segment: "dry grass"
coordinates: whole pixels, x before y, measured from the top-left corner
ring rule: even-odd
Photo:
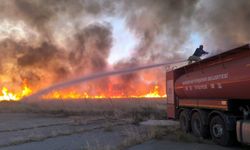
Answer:
[[[105,124],[102,124],[102,120],[98,121],[100,122],[94,122],[90,121],[89,123],[84,124],[80,124],[72,126],[72,124],[67,124],[72,127],[70,128],[55,128],[51,129],[47,128],[46,133],[43,132],[46,130],[35,130],[39,128],[34,128],[34,130],[25,132],[24,134],[17,135],[8,140],[7,142],[3,144],[3,143],[0,144],[0,148],[3,147],[10,146],[27,143],[34,142],[42,141],[47,139],[52,138],[63,136],[68,136],[81,133],[89,132],[97,130],[105,130],[106,127]],[[118,121],[117,122],[113,122],[111,128],[121,126],[127,125],[127,123],[126,122]]]
[[[166,101],[162,99],[102,99],[98,99],[94,100],[93,99],[89,100],[47,100],[28,102],[21,101],[19,102],[0,102],[0,113],[8,112],[13,113],[33,113],[54,115],[58,116],[67,117],[71,117],[75,126],[83,124],[87,116],[92,116],[104,119],[101,129],[105,132],[112,132],[115,125],[112,121],[112,119],[117,119],[119,120],[124,119],[135,124],[139,124],[139,122],[144,120],[151,119],[166,119]],[[155,138],[159,139],[163,136],[163,132],[156,128],[141,128],[144,130],[137,128],[130,127],[132,128],[125,128],[123,132],[125,137],[124,139],[117,149],[124,149],[133,145],[141,143],[150,139]],[[9,144],[17,144],[29,142],[34,141],[38,141],[49,138],[64,135],[69,135],[85,131],[85,129],[78,128],[73,131],[56,131],[45,136],[35,133],[30,135],[25,138],[21,138],[13,139]],[[94,147],[87,144],[83,149],[90,150],[112,150],[111,146],[107,145],[108,146],[101,145],[97,142]]]
[[[156,130],[142,130],[137,128],[131,127],[129,128],[124,130],[125,139],[124,139],[122,143],[119,147],[119,149],[124,149],[134,145],[140,144],[148,140],[153,138],[155,136],[155,132],[154,131]]]
[[[117,146],[115,147],[110,145],[106,145],[100,144],[101,142],[96,141],[93,143],[92,141],[91,145],[87,140],[85,143],[85,147],[84,145],[83,150],[124,150],[128,148],[137,144],[139,144],[156,137],[160,132],[158,132],[158,128],[140,128],[133,126],[128,126],[123,128],[122,130],[122,134],[124,138],[122,142]]]
[[[42,100],[30,102],[0,102],[0,112],[28,113],[41,113],[58,115],[67,116],[77,115],[96,116],[102,116],[105,118],[131,118],[136,123],[146,119],[162,119],[166,117],[166,101],[162,99],[93,99],[89,100],[85,99],[86,100]]]
[[[123,141],[118,146],[114,147],[110,145],[102,145],[97,141],[93,144],[94,143],[90,144],[86,141],[86,146],[82,149],[85,150],[124,150],[135,145],[141,144],[147,141],[152,139],[159,140],[168,140],[181,142],[202,143],[211,143],[211,142],[197,138],[193,135],[184,133],[180,131],[179,127],[175,126],[163,127],[156,126],[152,127],[144,127],[144,128],[133,126],[127,126],[122,129],[122,134],[124,137]]]
[[[161,140],[166,134],[165,129],[167,128],[165,128],[154,126],[155,127],[150,127],[140,128],[132,127],[124,129],[124,134],[125,138],[122,142],[117,148],[117,149],[122,150],[126,149],[132,146],[143,143],[146,141],[153,139]]]
[[[106,119],[104,123],[104,131],[107,132],[112,132],[113,130],[114,125],[111,121]]]
[[[164,138],[168,139],[169,140],[178,142],[182,141],[180,142],[197,143],[209,143],[209,141],[201,138],[196,137],[193,135],[188,133],[182,132],[178,125],[177,127],[167,128],[164,129]]]
[[[156,127],[151,127],[144,130],[138,130],[138,128],[129,128],[125,130],[124,129],[126,137],[120,146],[116,149],[123,150],[135,145],[140,144],[152,139],[159,140],[168,140],[180,142],[202,143],[210,143],[212,142],[199,138],[198,138],[190,134],[187,134],[181,131],[178,126],[164,127],[160,127],[154,126]]]
[[[109,145],[103,145],[99,143],[101,142],[95,141],[95,142],[90,144],[87,140],[86,144],[87,145],[83,147],[82,150],[118,150],[113,148]]]

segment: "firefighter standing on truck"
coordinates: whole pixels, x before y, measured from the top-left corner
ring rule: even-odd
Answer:
[[[209,53],[203,50],[203,45],[200,45],[200,47],[196,49],[193,55],[188,58],[188,62],[189,60],[188,64],[190,64],[194,61],[195,62],[199,61],[202,59],[200,57],[205,54],[207,54]]]

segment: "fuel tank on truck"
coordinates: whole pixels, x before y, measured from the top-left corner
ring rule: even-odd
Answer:
[[[219,99],[217,98],[226,99],[250,99],[250,49],[248,44],[244,46],[240,47],[212,57],[190,65],[178,69],[182,69],[183,74],[176,79],[175,86],[175,91],[176,95],[180,98],[191,99]]]

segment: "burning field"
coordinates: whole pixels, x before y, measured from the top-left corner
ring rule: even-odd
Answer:
[[[92,94],[87,93],[89,92],[76,90],[74,89],[76,88],[72,88],[68,90],[64,90],[52,92],[51,93],[44,96],[43,95],[43,99],[47,99],[52,100],[50,99],[58,100],[77,99],[75,100],[90,99],[97,99],[101,100],[110,99],[115,99],[138,98],[166,98],[165,92],[160,90],[158,85],[150,86],[149,88],[140,90],[134,91],[130,93],[126,93],[122,90],[119,91],[113,90],[112,85],[110,85],[108,91],[102,90],[97,90]],[[0,101],[18,101],[32,94],[33,92],[34,91],[25,84],[20,91],[11,91],[7,88],[6,87],[2,87],[2,94],[0,97]],[[99,93],[101,94],[96,94]]]
[[[90,145],[97,145],[96,149],[103,149],[103,145],[107,143],[114,146],[104,149],[124,149],[153,138],[162,137],[162,133],[169,133],[162,130],[139,126],[140,122],[149,119],[166,119],[166,71],[177,67],[186,63],[187,58],[191,55],[198,45],[203,44],[205,49],[212,55],[235,46],[249,42],[250,36],[249,32],[250,1],[244,0],[221,0],[217,2],[202,0],[127,0],[120,1],[111,0],[0,0],[0,134],[0,148],[7,149],[35,149],[39,147],[43,149],[62,149],[61,144],[70,149],[92,149]],[[174,131],[178,132],[178,128],[174,127]],[[89,135],[95,138],[88,139]],[[59,145],[54,144],[58,140]]]
[[[185,60],[199,44],[203,43],[213,54],[224,50],[215,49],[226,49],[248,42],[249,38],[248,30],[249,22],[249,14],[248,10],[249,2],[242,0],[240,2],[228,1],[224,12],[219,8],[224,6],[224,0],[216,4],[202,0],[193,0],[189,2],[183,0],[176,2],[172,0],[159,0],[155,2],[148,0],[140,0],[136,1],[128,0],[122,1],[106,0],[102,1],[78,0],[73,2],[66,0],[53,1],[49,0],[12,0],[6,1],[2,0],[0,8],[0,100],[19,100],[54,84],[109,70],[113,70],[163,62],[174,62],[178,60]],[[82,83],[59,90],[51,91],[42,97],[46,99],[114,98],[166,97],[165,80],[165,68],[159,68],[113,77],[107,77],[86,83]],[[238,25],[230,23],[233,19]]]

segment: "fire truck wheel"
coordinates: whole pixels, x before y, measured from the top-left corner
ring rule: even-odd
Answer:
[[[208,138],[209,134],[209,132],[208,134],[209,130],[208,126],[205,125],[202,121],[200,114],[197,112],[196,112],[192,114],[191,121],[191,126],[192,132],[195,136],[199,137]]]
[[[234,141],[234,137],[233,132],[226,129],[226,124],[222,118],[223,117],[221,117],[217,115],[218,116],[214,116],[211,120],[210,125],[210,133],[213,141],[217,144],[219,144],[225,146],[229,146],[234,144],[235,143]]]
[[[179,118],[180,122],[180,126],[181,130],[187,133],[190,132],[191,128],[190,125],[191,127],[190,122],[190,118],[187,110],[183,110],[180,114]]]

